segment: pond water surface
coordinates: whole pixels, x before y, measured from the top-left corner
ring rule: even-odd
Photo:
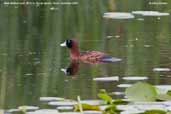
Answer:
[[[17,4],[13,5],[5,3],[5,1],[0,2],[0,85],[0,110],[17,108],[17,107],[22,105],[41,106],[40,97],[59,97],[71,99],[77,99],[78,94],[83,99],[97,99],[97,94],[100,89],[105,89],[109,92],[121,93],[125,91],[126,84],[132,84],[139,80],[144,80],[154,85],[170,85],[171,79],[171,18],[170,14],[171,10],[171,1],[167,0],[126,0],[108,0],[104,1],[92,0],[72,0],[73,4],[43,5],[28,4],[22,5]],[[78,39],[80,50],[96,50],[104,52],[121,59],[123,61],[106,64],[90,64],[80,63],[77,68],[78,71],[72,75],[67,75],[61,71],[62,68],[66,68],[70,65],[69,50],[60,46],[63,40],[73,38]],[[113,78],[103,81],[105,77],[113,77]],[[117,97],[123,98],[122,94]]]

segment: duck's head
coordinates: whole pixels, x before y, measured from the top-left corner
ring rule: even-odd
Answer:
[[[59,45],[62,47],[66,47],[71,48],[75,45],[75,41],[70,39],[66,40],[62,43]]]
[[[77,41],[74,39],[67,39],[69,40],[65,40],[62,44],[59,45],[63,47],[68,47],[70,50],[70,58],[73,59],[78,59],[80,54],[80,53]]]

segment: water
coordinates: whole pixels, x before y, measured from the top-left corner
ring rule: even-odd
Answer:
[[[103,18],[104,13],[111,12],[126,12],[130,13],[133,11],[157,11],[165,13],[170,13],[171,9],[170,10],[171,1],[163,2],[153,0],[149,1],[139,0],[123,0],[117,1],[113,0],[105,1],[92,0],[87,1],[81,0],[75,0],[76,3],[71,5],[62,4],[54,5],[29,4],[21,5],[7,5],[2,1],[0,5],[0,58],[0,109],[11,109],[23,105],[40,105],[39,98],[44,96],[53,97],[61,97],[73,99],[80,95],[82,99],[96,99],[99,89],[105,89],[109,92],[123,92],[124,88],[117,86],[121,84],[132,84],[138,80],[125,80],[121,77],[142,77],[148,77],[147,81],[155,85],[170,85],[171,70],[165,70],[161,71],[161,69],[171,69],[171,26],[170,28],[171,19],[170,15],[164,16],[147,16],[137,15],[133,18],[123,19],[118,19]],[[78,67],[78,72],[72,76],[68,76],[60,70],[70,65],[69,52],[67,48],[60,47],[60,44],[66,39],[74,38],[79,40],[79,45],[81,50],[98,50],[122,59],[122,61],[108,64],[90,64],[80,63]],[[96,77],[118,76],[120,81],[99,82],[93,80]]]

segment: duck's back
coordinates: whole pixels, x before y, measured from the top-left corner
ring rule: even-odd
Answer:
[[[101,62],[101,58],[106,55],[104,54],[106,53],[104,53],[97,51],[87,51],[85,52],[81,52],[80,59],[82,61],[88,63],[97,63]]]
[[[80,56],[80,60],[86,63],[97,63],[112,62],[121,61],[121,59],[117,58],[115,58],[102,52],[96,51],[85,51],[87,52],[82,52]]]

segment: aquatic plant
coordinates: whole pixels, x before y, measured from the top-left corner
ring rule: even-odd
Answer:
[[[127,88],[125,92],[125,94],[129,100],[130,99],[132,101],[147,101],[145,102],[150,101],[165,100],[171,100],[171,97],[170,90],[165,93],[160,93],[156,91],[159,91],[156,87],[148,83],[144,82],[138,82],[132,85],[132,86]]]
[[[166,114],[166,112],[162,110],[148,110],[143,113],[144,114]]]
[[[128,102],[121,100],[123,99],[111,99],[113,98],[109,95],[110,94],[105,91],[107,90],[101,89],[99,95],[98,93],[98,97],[105,101],[107,104],[107,106],[103,112],[103,114],[116,114],[120,113],[120,110],[117,109],[117,105],[122,104],[124,104]]]
[[[100,111],[100,107],[96,105],[92,105],[84,103],[80,104],[82,105],[82,110],[91,110]],[[77,103],[77,105],[74,105],[74,111],[80,111],[80,107]]]
[[[93,110],[100,111],[100,107],[95,105],[85,104],[87,103],[81,103],[80,96],[78,96],[77,99],[78,100],[78,104],[74,105],[74,111],[80,111],[81,114],[83,114],[83,110]]]
[[[155,101],[157,96],[157,92],[154,86],[151,85],[145,82],[139,82],[135,84],[130,87],[127,88],[125,92],[125,93],[129,100],[130,99],[132,101]]]

